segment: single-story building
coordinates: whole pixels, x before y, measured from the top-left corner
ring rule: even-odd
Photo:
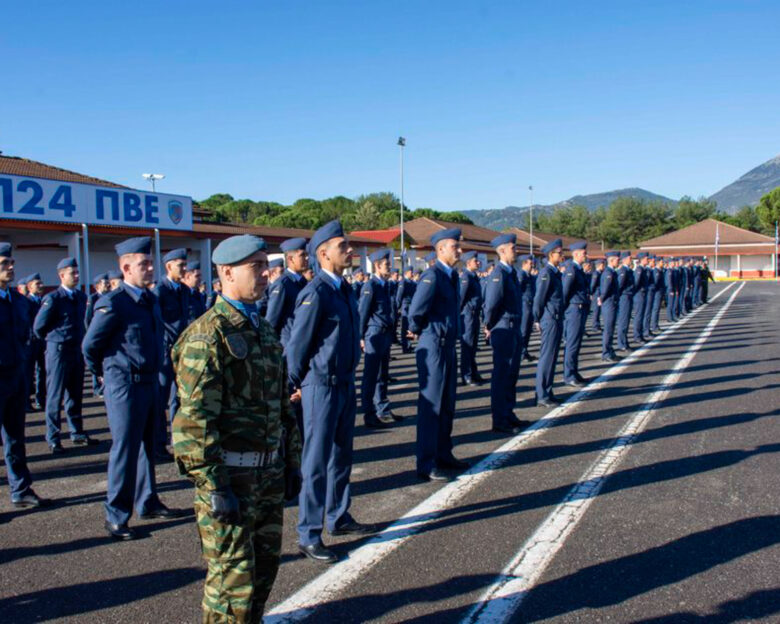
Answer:
[[[547,243],[560,238],[566,256],[569,256],[568,248],[570,244],[583,240],[588,243],[588,256],[593,259],[605,258],[604,254],[607,250],[602,242],[597,242],[575,237],[534,230],[532,237],[529,231],[516,227],[510,227],[504,231],[513,233],[517,235],[518,244],[530,249],[533,240],[533,253],[536,255],[541,255],[541,250]]]
[[[722,222],[710,218],[670,233],[640,243],[640,249],[660,256],[706,256],[710,268],[717,277],[773,277],[776,269],[775,242],[773,238]]]
[[[214,246],[229,236],[248,233],[263,237],[269,245],[270,254],[279,253],[279,243],[291,237],[311,237],[311,230],[210,222],[210,212],[201,209],[187,196],[142,191],[97,178],[23,158],[0,155],[0,240],[13,243],[17,279],[35,272],[40,273],[46,286],[50,288],[59,284],[55,266],[63,257],[72,256],[78,259],[82,275],[82,284],[90,284],[92,275],[117,268],[114,244],[128,237],[146,235],[155,238],[156,260],[169,249],[187,247],[190,260],[200,261],[205,269]],[[349,236],[359,262],[373,250],[383,246],[372,239]],[[212,280],[206,279],[208,290]]]

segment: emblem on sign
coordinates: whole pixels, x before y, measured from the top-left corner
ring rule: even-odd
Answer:
[[[183,206],[181,202],[176,200],[171,200],[168,204],[168,212],[170,218],[174,224],[179,224],[183,217]]]

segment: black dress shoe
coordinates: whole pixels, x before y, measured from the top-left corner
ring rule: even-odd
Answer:
[[[49,506],[51,502],[47,499],[40,498],[33,490],[29,490],[26,494],[12,497],[12,503],[15,508],[36,508]]]
[[[100,441],[96,439],[93,439],[87,436],[83,436],[85,437],[76,438],[71,441],[74,446],[92,446],[99,445]]]
[[[155,463],[165,463],[174,461],[174,456],[166,450],[164,451],[160,451],[155,454]]]
[[[49,446],[51,454],[65,454],[66,452],[65,448],[60,444],[62,443],[57,443]]]
[[[576,379],[570,379],[572,380],[565,381],[566,385],[576,388],[581,388],[585,386],[585,384],[580,381]]]
[[[575,376],[575,377],[580,383],[585,384],[589,383],[589,380],[583,377],[578,373]]]
[[[478,374],[473,374],[472,377],[473,381],[474,381],[478,384],[484,384],[487,380],[480,375]]]
[[[443,461],[437,461],[437,467],[441,469],[458,470],[463,470],[469,468],[471,464],[469,462],[452,457],[453,458]]]
[[[554,398],[548,398],[544,399],[537,399],[537,405],[548,407],[556,407],[560,405],[560,401]]]
[[[463,377],[462,380],[463,385],[474,387],[478,386],[479,384],[474,380],[470,377]]]
[[[532,421],[524,420],[519,419],[514,416],[510,417],[510,424],[514,427],[521,429],[524,429],[532,424]]]
[[[399,422],[404,421],[406,417],[402,415],[394,413],[392,411],[388,413],[383,415],[384,418],[389,418],[393,420],[391,421]]]
[[[328,532],[333,536],[354,535],[370,535],[378,532],[378,528],[374,525],[370,524],[363,524],[353,520]]]
[[[526,354],[523,358],[524,361],[531,362],[536,361],[537,358],[535,356],[528,354]]]
[[[392,426],[390,422],[385,421],[378,417],[373,418],[365,420],[365,424],[366,428],[373,429],[386,429]]]
[[[130,528],[125,524],[114,524],[106,521],[104,526],[111,537],[118,540],[133,540],[136,536],[134,530]]]
[[[437,469],[433,468],[430,472],[426,473],[418,471],[417,476],[420,480],[425,481],[450,481],[451,479],[449,476],[441,472]]]
[[[139,518],[146,520],[149,519],[172,519],[182,517],[185,513],[181,510],[175,509],[171,509],[162,504],[154,509],[145,511],[139,515]]]
[[[513,425],[507,424],[503,424],[499,425],[493,425],[491,429],[493,432],[506,434],[515,435],[521,432],[520,428]]]
[[[300,553],[313,560],[318,562],[330,564],[335,563],[338,559],[337,555],[327,548],[321,543],[309,545],[306,546],[299,544],[298,547]]]

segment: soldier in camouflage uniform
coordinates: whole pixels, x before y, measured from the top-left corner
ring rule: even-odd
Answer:
[[[255,305],[267,283],[268,263],[263,239],[244,234],[223,241],[212,254],[224,289],[213,307],[185,330],[172,350],[180,403],[173,422],[174,451],[179,470],[195,483],[195,510],[203,554],[208,563],[203,603],[203,622],[261,622],[264,608],[278,569],[282,535],[283,501],[297,496],[300,486],[300,438],[290,403],[286,367],[281,345],[271,325],[259,316]]]

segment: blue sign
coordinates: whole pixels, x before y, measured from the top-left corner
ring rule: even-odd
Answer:
[[[157,193],[150,193],[133,189],[102,187],[93,185],[11,175],[0,175],[0,218],[98,225],[108,225],[175,230],[192,230],[192,201],[190,197]]]

